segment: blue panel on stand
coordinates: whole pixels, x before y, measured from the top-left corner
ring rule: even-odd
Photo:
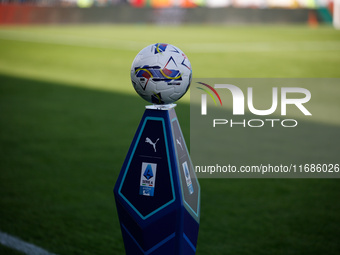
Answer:
[[[165,126],[163,118],[153,117],[145,117],[143,124],[127,166],[125,172],[119,192],[121,195],[142,218],[145,219],[175,200],[175,196],[174,192],[168,146]],[[148,193],[144,194],[139,191],[143,188],[152,188],[152,196]],[[152,169],[154,173],[149,179],[144,175],[147,171],[152,173]],[[151,183],[151,186],[142,182],[141,178],[145,179],[144,181]]]
[[[195,255],[196,251],[196,248],[191,242],[185,234],[186,233],[183,233],[183,237],[184,241],[182,252],[183,255]]]
[[[195,218],[197,222],[199,222],[200,200],[200,187],[189,155],[185,140],[178,122],[177,117],[173,116],[171,122],[172,126],[172,130],[175,143],[175,148],[178,164],[179,174],[182,194],[184,205],[189,212]]]

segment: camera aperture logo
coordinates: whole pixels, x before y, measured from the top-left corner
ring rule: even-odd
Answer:
[[[213,86],[202,82],[196,82],[202,86],[197,86],[196,88],[203,91],[201,95],[201,116],[208,115],[208,99],[207,94],[213,100],[215,107],[223,107],[223,99],[220,97],[226,93],[231,94],[232,98],[232,116],[244,116],[246,111],[245,104],[250,113],[257,116],[266,116],[266,118],[257,118],[236,120],[232,118],[231,119],[219,118],[213,118],[212,125],[214,128],[221,125],[226,125],[230,127],[247,127],[256,128],[263,127],[268,125],[272,127],[278,126],[287,127],[296,127],[298,123],[297,119],[287,118],[280,119],[271,117],[279,108],[281,116],[287,116],[287,106],[291,105],[300,111],[304,116],[312,116],[311,112],[306,108],[305,104],[311,100],[311,92],[307,89],[299,87],[272,87],[271,90],[271,106],[266,109],[257,109],[254,105],[254,100],[253,87],[247,87],[246,93],[238,86],[230,84],[214,84]]]

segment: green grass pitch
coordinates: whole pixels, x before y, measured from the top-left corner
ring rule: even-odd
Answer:
[[[130,82],[129,71],[133,58],[143,47],[156,42],[166,42],[176,45],[186,53],[192,64],[194,77],[280,77],[284,78],[325,77],[340,77],[340,32],[330,27],[320,27],[313,29],[303,26],[244,26],[236,27],[214,26],[148,26],[144,25],[124,26],[64,26],[0,27],[0,221],[0,230],[18,237],[57,254],[120,255],[125,254],[112,190],[146,104],[134,91]],[[197,255],[252,254],[284,255],[297,254],[338,254],[340,230],[340,181],[335,179],[201,179],[202,197],[201,219]],[[178,103],[176,110],[185,136],[189,140],[189,94]],[[18,254],[18,253],[0,245],[0,254]],[[325,150],[340,150],[336,147]]]

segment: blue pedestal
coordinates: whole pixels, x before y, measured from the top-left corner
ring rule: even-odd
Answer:
[[[194,171],[184,138],[181,131],[174,108],[169,109],[146,109],[129,150],[114,188],[114,192],[125,248],[127,255],[137,255],[141,254],[154,255],[194,255],[196,251],[200,214],[200,187]]]

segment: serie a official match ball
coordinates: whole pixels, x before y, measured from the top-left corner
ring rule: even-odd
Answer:
[[[187,91],[190,85],[192,77],[192,71],[190,62],[185,54],[178,48],[170,44],[161,43],[157,43],[148,46],[140,51],[135,58],[131,67],[131,79],[133,86],[136,91],[142,98],[151,103],[160,105],[165,104],[170,104],[180,99]]]

